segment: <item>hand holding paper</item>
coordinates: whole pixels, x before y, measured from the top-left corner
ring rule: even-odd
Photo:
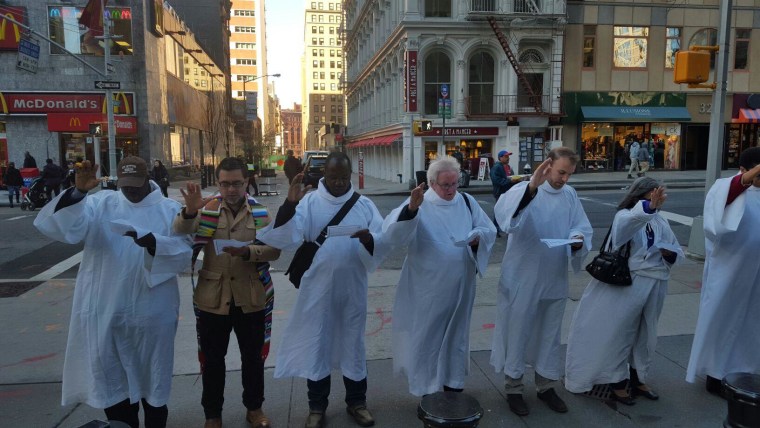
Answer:
[[[547,239],[541,239],[540,241],[547,245],[550,248],[558,247],[559,246],[575,244],[579,243],[583,243],[583,239],[551,239],[545,238]]]

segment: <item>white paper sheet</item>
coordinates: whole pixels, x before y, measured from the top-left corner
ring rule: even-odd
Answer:
[[[250,244],[250,242],[246,242],[234,240],[213,239],[216,255],[219,255],[223,253],[223,248],[228,247],[239,247],[246,246]]]
[[[110,229],[116,234],[120,236],[124,236],[126,232],[132,231],[136,231],[137,238],[140,238],[150,233],[148,230],[138,227],[132,225],[125,220],[110,220],[109,225]]]
[[[362,227],[357,225],[336,225],[332,226],[329,226],[328,229],[327,237],[350,236],[362,229]]]
[[[559,247],[559,246],[568,245],[576,243],[581,243],[584,241],[581,239],[542,239],[540,240],[550,248]]]

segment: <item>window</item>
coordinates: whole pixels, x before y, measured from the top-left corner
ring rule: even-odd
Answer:
[[[689,42],[689,49],[693,46],[713,46],[717,45],[717,30],[714,28],[705,28],[696,32],[691,38]],[[716,56],[715,52],[710,52],[711,57],[710,64],[711,69],[714,69]]]
[[[324,45],[324,38],[319,38],[319,45]]]
[[[314,118],[314,123],[319,123],[319,118],[320,117],[316,116]]]
[[[246,43],[236,42],[234,46],[235,49],[254,49],[256,48],[256,44],[254,43]]]
[[[322,2],[319,2],[318,5],[318,10],[323,10],[324,8],[324,6]]]
[[[315,113],[319,113],[320,111],[320,106],[318,105],[314,105],[314,111]]]
[[[319,73],[315,71],[314,73],[313,71],[313,79],[316,79],[314,80],[318,79]]]
[[[239,81],[244,81],[249,82],[253,80],[254,80],[255,76],[253,75],[238,74],[237,76],[236,74],[236,80]]]
[[[325,90],[325,83],[320,83],[320,90]]]
[[[451,17],[451,0],[425,0],[425,17]]]
[[[325,27],[321,26],[319,28],[319,34],[324,34],[324,28]]]
[[[312,29],[312,34],[317,34],[317,26],[313,26],[311,27]]]
[[[529,83],[534,96],[538,97],[537,103],[541,104],[541,97],[543,93],[543,73],[525,73],[525,77]],[[527,109],[533,109],[534,107],[533,100],[529,92],[521,84],[518,87],[517,105],[520,110]]]
[[[312,55],[313,57],[317,57],[318,55],[318,51],[317,49],[313,49],[312,51]]]
[[[200,86],[205,88],[206,86],[207,88],[207,79],[206,81],[205,79],[200,81]]]
[[[335,29],[334,27],[330,27],[329,30],[329,34],[335,34]]]
[[[751,29],[736,29],[734,69],[737,70],[747,70],[748,66],[748,57]]]
[[[441,52],[433,52],[425,60],[425,67],[424,106],[424,114],[437,114],[438,110],[438,100],[440,92],[440,84],[449,84],[451,80],[451,62],[447,55]]]
[[[681,29],[677,28],[667,27],[666,30],[665,63],[665,68],[673,68],[675,64],[675,57],[676,53],[680,50],[681,46]]]
[[[482,113],[493,113],[493,103],[495,72],[493,56],[485,52],[479,52],[470,57],[469,62],[469,82],[470,112],[475,114]]]
[[[334,57],[335,55],[335,50],[331,49],[330,52],[330,57]]]
[[[313,67],[317,67],[319,63],[317,60],[313,60]]]
[[[330,23],[334,23],[334,16],[331,15],[327,18],[329,18],[329,21]]]
[[[315,2],[311,2],[311,9],[317,9],[317,3]]]
[[[251,26],[234,26],[234,32],[239,33],[255,33],[255,27]]]
[[[321,108],[321,112],[324,113],[326,112],[326,105],[322,105]]]
[[[318,90],[319,88],[319,87],[318,83],[313,83],[313,88],[314,90]]]
[[[323,94],[321,94],[320,97],[320,101],[324,101],[326,100],[326,96]],[[334,98],[334,94],[333,96],[330,97],[333,98]],[[334,99],[331,100],[334,101]]]
[[[98,40],[92,37],[92,34],[80,28],[78,21],[84,7],[54,6],[49,6],[47,12],[50,38],[75,54],[96,55],[102,56],[104,52]],[[112,34],[121,35],[120,39],[112,45],[111,54],[116,55],[133,55],[132,36],[132,21],[131,8],[123,7],[107,7],[106,11],[110,16],[112,24]],[[64,54],[63,50],[50,44],[50,54]]]
[[[256,65],[256,59],[244,58],[237,58],[236,61],[236,65]]]
[[[336,84],[335,83],[331,83],[330,86],[330,90],[334,91],[337,90]]]
[[[333,3],[329,3],[328,6],[328,8],[330,11],[334,10],[334,5]]]
[[[322,57],[324,56],[324,49],[319,49],[319,56]]]
[[[330,68],[335,68],[335,61],[330,61]]]
[[[317,40],[319,39],[315,38],[312,38],[312,45],[317,45]]]
[[[253,10],[234,10],[233,12],[233,16],[241,16],[254,17],[255,15],[255,11]]]
[[[336,54],[338,57],[342,57],[342,50],[338,50],[337,49]]]
[[[334,105],[331,105],[331,113],[336,113],[336,105],[332,104]]]
[[[613,42],[613,66],[619,68],[647,68],[647,48],[649,27],[633,27],[615,26],[613,32],[614,39]]]
[[[321,60],[319,62],[319,66],[320,68],[324,68],[325,66],[325,62]]]
[[[583,28],[584,33],[583,42],[583,63],[582,68],[594,68],[595,60],[596,30],[596,26],[592,25],[585,25]]]
[[[337,68],[342,68],[342,61],[338,61],[337,64]]]
[[[336,77],[336,73],[334,72],[330,72],[330,79],[334,80]]]
[[[321,72],[319,73],[320,75],[320,79],[325,79],[325,72]]]

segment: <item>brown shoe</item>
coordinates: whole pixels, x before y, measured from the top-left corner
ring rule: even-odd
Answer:
[[[369,427],[374,425],[375,421],[372,415],[368,409],[367,410],[366,404],[360,404],[347,407],[347,413],[351,415],[357,424],[363,427]]]
[[[220,418],[212,418],[210,419],[206,419],[204,426],[204,428],[222,428],[222,419]]]
[[[248,410],[246,416],[246,421],[250,424],[252,428],[266,428],[271,427],[271,422],[260,408],[255,410]]]
[[[324,412],[311,410],[308,416],[305,424],[305,428],[324,428],[325,424],[325,417]]]

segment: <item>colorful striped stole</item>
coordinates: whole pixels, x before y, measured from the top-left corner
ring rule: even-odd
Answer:
[[[221,195],[217,194],[200,212],[200,222],[199,227],[193,239],[192,272],[194,272],[196,262],[199,254],[206,244],[212,240],[219,223],[222,201]],[[270,264],[266,262],[257,262],[256,267],[260,281],[264,287],[266,300],[265,304],[264,323],[265,329],[264,342],[261,353],[262,359],[266,360],[270,350],[271,338],[272,317],[274,302],[274,289],[269,270]],[[267,208],[246,193],[247,202],[250,208],[256,230],[260,230],[269,224],[271,220]],[[198,339],[198,354],[202,373],[205,365],[205,359],[200,348],[200,332],[196,328]],[[194,310],[196,318],[196,326],[198,326],[199,318],[199,310],[194,303]],[[256,239],[255,244],[264,244]]]

